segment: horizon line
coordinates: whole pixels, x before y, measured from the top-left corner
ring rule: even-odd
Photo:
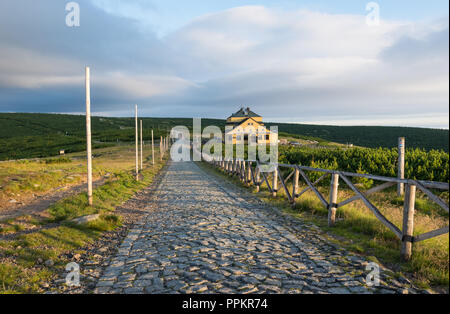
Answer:
[[[264,124],[289,124],[306,125],[317,126],[340,127],[374,127],[397,128],[410,128],[425,129],[440,130],[449,131],[450,129],[449,127],[431,127],[411,126],[389,125],[368,125],[364,124],[358,125],[339,125],[314,123],[302,122],[272,122],[268,121]],[[1,112],[0,110],[0,114],[38,114],[61,115],[84,116],[84,113],[72,113],[50,112],[10,112]],[[159,117],[143,116],[139,118],[156,119],[189,119],[200,118],[198,117],[173,117],[167,116]],[[98,115],[94,113],[90,115],[93,117],[117,119],[124,118],[130,118],[134,119],[134,116],[113,116]],[[226,118],[203,117],[199,119],[221,120],[226,121]]]

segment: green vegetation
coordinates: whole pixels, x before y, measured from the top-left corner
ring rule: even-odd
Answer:
[[[0,113],[0,160],[6,160],[28,158],[38,158],[58,155],[60,149],[64,149],[67,153],[82,151],[85,149],[85,117],[81,115],[43,114],[21,113]],[[292,124],[281,124],[267,123],[267,126],[275,125],[279,127],[280,135],[288,135],[293,138],[318,141],[320,146],[325,146],[330,142],[344,144],[351,143],[355,145],[374,148],[392,148],[397,146],[397,139],[401,136],[407,137],[407,147],[428,150],[449,150],[449,130],[443,130],[416,128],[376,127],[347,127]],[[120,118],[92,117],[93,144],[94,148],[107,147],[118,143],[134,141],[134,118]],[[192,118],[142,118],[144,127],[144,141],[150,141],[152,128],[156,139],[165,136],[173,126],[183,125],[192,130]],[[214,125],[224,129],[226,120],[214,119],[202,119],[202,126]]]
[[[398,153],[397,149],[380,148],[376,149],[368,148],[358,148],[346,149],[338,148],[332,149],[326,148],[290,147],[281,146],[279,149],[279,162],[328,169],[393,177],[397,176]],[[433,150],[429,151],[418,149],[407,149],[405,155],[405,178],[414,179],[445,182],[449,182],[449,154],[445,152]]]
[[[58,155],[61,149],[68,153],[84,151],[86,146],[85,116],[78,115],[14,113],[0,113],[0,160],[9,160],[46,157]],[[135,137],[134,118],[116,118],[92,117],[92,130],[93,148],[109,147],[121,143],[133,142]],[[161,136],[166,136],[173,126],[184,125],[192,128],[192,119],[150,118],[143,118],[143,138],[145,142],[151,140],[151,130],[154,129],[154,138],[158,141]],[[206,120],[205,123],[217,125],[225,125],[223,120]]]
[[[305,139],[318,140],[319,142],[324,140],[344,144],[350,143],[359,146],[374,148],[382,147],[387,148],[397,147],[398,143],[398,137],[406,137],[406,143],[408,148],[418,148],[426,150],[443,150],[449,153],[449,130],[420,128],[400,127],[355,126],[332,126],[314,125],[298,124],[266,123],[267,126],[275,125],[279,127],[279,132],[301,135]]]

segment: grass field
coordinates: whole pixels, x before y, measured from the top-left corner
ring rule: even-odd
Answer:
[[[361,201],[356,201],[338,209],[337,214],[337,224],[329,229],[327,221],[328,211],[312,191],[303,194],[301,198],[296,200],[295,209],[289,205],[284,189],[279,189],[277,198],[273,198],[264,184],[258,194],[254,187],[249,188],[244,186],[237,177],[231,177],[205,163],[200,163],[203,167],[220,175],[225,179],[247,189],[266,202],[279,208],[289,214],[317,225],[328,234],[330,241],[336,242],[355,252],[366,256],[373,261],[380,261],[399,274],[403,274],[410,278],[416,285],[422,288],[431,288],[436,291],[448,293],[449,279],[449,234],[414,244],[412,261],[407,262],[403,261],[400,254],[400,242],[390,230],[385,227]],[[415,229],[415,235],[449,225],[448,224],[449,215],[438,206],[430,201],[423,194],[418,193],[416,202]],[[401,229],[403,213],[403,200],[397,197],[395,188],[383,192],[374,194],[369,197],[372,203],[377,206],[386,217]],[[353,196],[352,192],[340,185],[338,202]],[[329,195],[329,187],[319,187],[319,191],[325,196]],[[292,184],[288,183],[287,187],[292,190]],[[307,186],[303,184],[300,188],[301,190]]]
[[[150,165],[151,152],[146,148],[144,168],[140,182],[136,181],[133,174],[134,164],[134,146],[119,146],[94,150],[94,174],[96,178],[105,177],[105,183],[94,189],[94,206],[87,206],[87,193],[77,194],[59,201],[38,215],[25,215],[5,221],[0,221],[0,237],[5,236],[9,237],[0,241],[0,293],[41,293],[43,284],[57,276],[57,268],[62,269],[69,261],[63,256],[68,252],[73,252],[99,238],[103,232],[114,229],[121,225],[121,217],[114,212],[116,207],[129,199],[137,192],[151,183],[155,175],[166,161],[160,162],[158,157],[155,166]],[[82,153],[68,155],[63,159],[57,158],[26,162],[9,162],[0,164],[2,183],[5,187],[1,192],[2,198],[19,197],[24,201],[35,193],[49,193],[57,187],[84,182],[85,165]],[[83,225],[75,225],[70,219],[91,214],[101,214],[100,219]],[[53,260],[54,265],[46,266],[43,261]],[[11,180],[12,176],[18,180]]]
[[[33,197],[41,196],[53,191],[57,187],[77,185],[86,182],[86,161],[85,152],[69,154],[63,157],[58,157],[42,159],[17,161],[12,161],[0,163],[0,210],[8,206],[8,202],[13,199],[19,202],[27,201]],[[98,149],[94,149],[93,177],[94,181],[105,177],[109,178],[113,177],[122,171],[131,170],[134,165],[134,147],[127,145]]]

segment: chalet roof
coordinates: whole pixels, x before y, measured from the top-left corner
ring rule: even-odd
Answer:
[[[249,109],[251,108],[246,108],[242,107],[241,109],[229,117],[230,118],[240,118],[240,117],[244,118],[249,117],[249,118],[254,117],[262,117]]]
[[[227,122],[226,124],[227,126],[231,126],[235,127],[240,126],[240,125],[245,123],[246,121],[251,120],[257,123],[258,125],[263,126],[264,126],[264,123],[260,122],[259,122],[255,120],[251,117],[246,117],[246,118],[238,122]]]

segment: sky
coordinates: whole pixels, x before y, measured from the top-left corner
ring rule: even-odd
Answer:
[[[168,0],[79,0],[80,27],[66,26],[66,0],[1,0],[0,5],[0,112],[41,112],[82,114],[85,110],[84,67],[91,66],[92,110],[94,114],[106,116],[132,116],[134,104],[138,104],[141,115],[151,117],[186,117],[225,118],[243,106],[248,107],[264,117],[264,121],[344,125],[386,125],[449,128],[449,2],[440,0],[418,1],[392,0],[377,1],[380,21],[374,25],[367,19],[376,12],[366,8],[369,1],[352,0],[290,1],[202,0],[179,1]]]

